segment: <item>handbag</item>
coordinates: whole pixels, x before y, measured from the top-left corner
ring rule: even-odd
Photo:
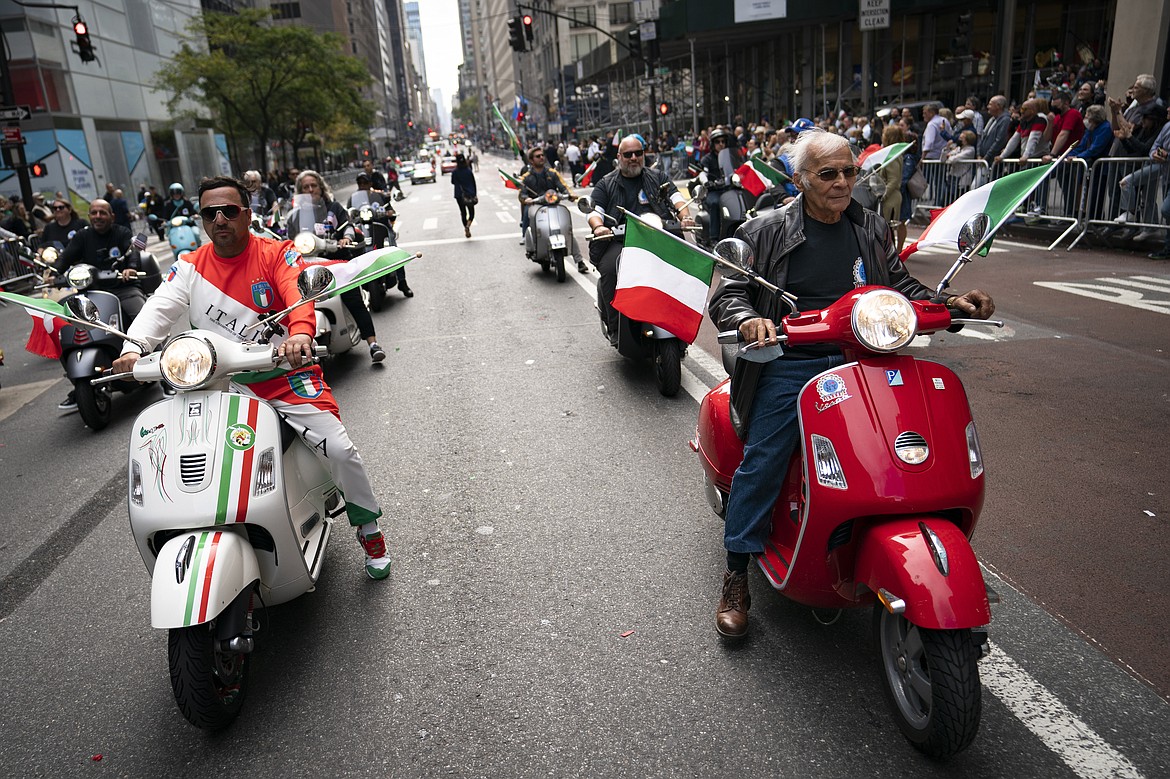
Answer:
[[[468,206],[474,206],[478,204],[478,198],[476,195],[466,196],[466,194],[463,198],[463,203]]]
[[[907,191],[911,197],[916,199],[922,197],[928,188],[928,183],[920,168],[916,168],[914,172],[908,179],[906,183]]]

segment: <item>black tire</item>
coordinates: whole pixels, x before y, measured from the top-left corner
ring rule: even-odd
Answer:
[[[981,687],[977,665],[979,651],[969,629],[935,630],[916,627],[901,615],[893,615],[879,603],[875,608],[874,631],[882,668],[883,688],[894,717],[903,733],[916,749],[935,759],[947,759],[966,749],[976,737],[981,716]]]
[[[654,371],[657,386],[661,395],[668,397],[674,397],[678,393],[681,386],[681,372],[682,350],[681,342],[677,338],[655,339]]]
[[[565,261],[565,252],[562,250],[554,250],[552,254],[552,263],[556,279],[559,283],[563,283],[566,278]]]
[[[369,294],[369,309],[373,312],[380,312],[383,308],[386,295],[386,287],[383,279],[377,279],[365,286]]]
[[[108,426],[111,417],[112,405],[112,399],[110,391],[105,386],[99,387],[93,386],[87,378],[75,382],[74,387],[75,397],[79,415],[86,426],[95,431],[101,430]]]
[[[250,665],[248,654],[222,652],[216,649],[215,622],[188,627],[171,629],[168,638],[168,656],[172,688],[178,709],[191,724],[208,731],[220,730],[230,725],[239,713],[246,696],[248,672]]]
[[[538,261],[542,271],[546,273],[550,271],[551,267],[551,263],[549,259],[546,259]]]

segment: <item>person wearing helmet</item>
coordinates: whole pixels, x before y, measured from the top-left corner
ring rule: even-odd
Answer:
[[[177,216],[181,216],[194,218],[196,211],[195,207],[191,201],[185,198],[184,193],[184,189],[181,183],[175,182],[168,187],[169,198],[164,209],[165,221],[169,221]]]
[[[720,239],[722,216],[720,205],[720,193],[730,185],[730,178],[743,161],[736,147],[734,136],[722,127],[717,127],[709,136],[711,149],[700,161],[700,166],[706,171],[708,178],[708,186],[705,202],[709,217],[708,230],[708,237],[712,245]]]

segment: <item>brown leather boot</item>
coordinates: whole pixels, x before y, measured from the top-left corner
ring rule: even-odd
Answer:
[[[717,613],[716,626],[718,634],[727,638],[743,638],[748,632],[748,612],[750,608],[750,596],[747,573],[737,573],[727,570],[724,574],[721,597]]]

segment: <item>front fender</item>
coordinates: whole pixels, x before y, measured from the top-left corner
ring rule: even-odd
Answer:
[[[930,629],[958,629],[982,626],[990,623],[990,608],[981,570],[969,542],[959,527],[948,521],[937,518],[901,518],[867,526],[858,544],[854,580],[876,593],[882,588],[906,602],[905,618],[917,626]],[[929,528],[938,537],[946,551],[948,571],[945,575],[936,564],[923,528]]]
[[[176,628],[199,624],[212,620],[232,602],[237,595],[260,578],[259,568],[254,551],[241,531],[224,529],[185,532],[168,540],[158,554],[153,571],[151,606],[151,626],[161,629]]]

